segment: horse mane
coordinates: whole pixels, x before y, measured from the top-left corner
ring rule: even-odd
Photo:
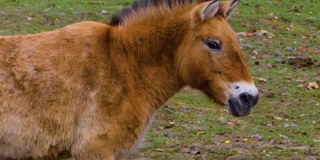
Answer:
[[[209,0],[137,0],[133,2],[133,4],[129,7],[124,9],[115,15],[114,14],[111,18],[110,25],[112,26],[116,26],[123,25],[124,21],[129,18],[134,14],[138,14],[142,15],[152,8],[152,9],[165,10],[169,10],[171,11],[175,9],[184,5],[196,4]],[[140,13],[142,12],[143,14]]]

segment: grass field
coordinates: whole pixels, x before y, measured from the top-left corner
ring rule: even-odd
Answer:
[[[246,159],[320,159],[320,88],[316,85],[320,85],[320,3],[315,0],[270,0],[266,1],[244,0],[240,3],[239,8],[231,18],[230,22],[234,29],[239,34],[245,58],[255,79],[261,95],[260,101],[256,107],[254,113],[247,117],[241,118],[234,118],[228,115],[225,108],[213,104],[200,92],[187,88],[176,95],[161,109],[155,118],[155,122],[150,129],[144,146],[134,153],[127,159],[168,159],[173,160],[188,159],[226,159],[231,160]],[[98,1],[90,0],[49,0],[45,1],[39,0],[0,0],[0,35],[12,35],[34,33],[56,29],[75,22],[89,20],[107,22],[111,15],[130,4],[133,0],[102,0]]]

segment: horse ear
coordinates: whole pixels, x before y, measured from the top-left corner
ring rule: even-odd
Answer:
[[[219,11],[221,13],[228,19],[236,9],[240,0],[232,0],[224,2],[223,2],[220,4]]]
[[[214,0],[210,1],[207,5],[206,4],[203,8],[200,13],[201,20],[204,21],[211,18],[218,12],[219,8],[220,1],[218,0]]]

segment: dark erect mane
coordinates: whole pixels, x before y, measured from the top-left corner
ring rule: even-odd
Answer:
[[[162,6],[169,7],[167,8],[172,9],[176,6],[179,5],[195,3],[200,2],[209,1],[207,0],[137,0],[129,7],[124,9],[115,15],[111,17],[110,25],[115,26],[122,25],[124,21],[125,18],[129,17],[132,13],[137,12],[142,9],[146,10],[147,9],[150,7],[154,7],[156,8]]]

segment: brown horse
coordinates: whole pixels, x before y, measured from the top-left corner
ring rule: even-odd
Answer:
[[[242,58],[237,35],[227,23],[227,19],[235,9],[239,0],[233,0],[225,2],[198,0],[140,0],[114,17],[109,24],[93,22],[83,22],[70,25],[58,30],[36,34],[19,36],[0,36],[0,155],[7,158],[18,159],[41,159],[56,158],[67,152],[75,159],[92,160],[101,159],[108,160],[119,159],[128,153],[142,140],[155,112],[171,97],[183,87],[187,85],[203,91],[215,102],[227,106],[230,114],[234,116],[245,116],[250,113],[258,100],[258,93],[248,69]]]

